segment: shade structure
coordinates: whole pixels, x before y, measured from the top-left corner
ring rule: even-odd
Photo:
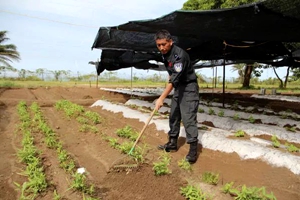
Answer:
[[[215,60],[225,59],[233,63],[252,63],[256,62],[268,64],[275,66],[285,66],[300,67],[300,56],[297,51],[286,48],[284,42],[300,42],[300,0],[268,0],[257,3],[244,5],[236,8],[204,11],[189,11],[177,10],[161,17],[149,20],[133,21],[116,26],[108,27],[100,27],[93,44],[92,48],[102,49],[101,60],[99,64],[100,71],[107,70],[115,70],[126,67],[135,67],[141,69],[162,69],[157,65],[149,63],[150,60],[162,61],[155,44],[154,36],[157,31],[162,29],[166,29],[173,35],[173,39],[176,44],[186,50],[189,54],[192,62],[196,68],[204,67],[196,64],[201,60]]]

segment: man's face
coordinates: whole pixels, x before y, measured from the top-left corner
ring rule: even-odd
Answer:
[[[167,54],[170,50],[172,46],[172,39],[166,40],[168,39],[157,39],[156,41],[156,45],[159,51],[163,54]]]

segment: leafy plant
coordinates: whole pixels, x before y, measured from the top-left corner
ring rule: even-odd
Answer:
[[[271,138],[272,143],[273,147],[278,148],[280,147],[280,141],[279,143],[278,139],[276,135],[273,135]]]
[[[183,160],[182,158],[179,162],[178,160],[178,166],[182,169],[189,171],[192,170],[191,164],[187,161],[186,160],[184,157]]]
[[[231,183],[227,183],[221,188],[223,189],[221,189],[223,193],[228,194],[228,193],[232,193],[233,186],[234,182],[229,182]]]
[[[114,138],[108,138],[108,139],[110,146],[116,149],[117,149],[120,144],[118,143],[118,139]]]
[[[168,167],[170,163],[170,161],[171,159],[169,154],[165,152],[163,152],[159,158],[160,161],[158,162],[154,162],[153,165],[153,169],[156,176],[164,175],[168,174],[172,173],[171,172]]]
[[[233,117],[234,120],[239,120],[240,118],[239,114],[235,113]]]
[[[88,119],[82,116],[78,116],[76,119],[80,124],[88,124]]]
[[[244,137],[245,136],[245,132],[242,130],[237,130],[235,133],[235,137]]]
[[[208,114],[211,115],[215,115],[215,111],[211,108],[209,108]]]
[[[126,127],[117,130],[116,133],[119,137],[122,137],[127,138],[133,141],[135,141],[137,139],[138,135],[138,133],[132,130],[133,129],[129,126],[124,126]]]
[[[219,174],[218,174],[211,172],[204,172],[202,175],[202,181],[209,184],[213,185],[217,185],[217,184],[219,180]]]
[[[219,118],[220,117],[224,117],[224,110],[220,110],[218,113]]]
[[[269,200],[276,200],[276,198],[273,193],[267,194],[264,187],[260,188],[254,187],[249,187],[249,188],[244,185],[243,185],[241,189],[241,190],[234,194],[236,195],[235,199],[238,200],[258,200],[262,199]]]
[[[93,123],[94,124],[99,124],[101,121],[102,120],[98,113],[90,111],[86,111],[85,114],[85,116],[89,118]]]
[[[298,148],[292,144],[286,143],[285,145],[288,151],[291,152],[299,152],[299,148]]]
[[[184,196],[186,199],[193,200],[205,200],[209,199],[208,195],[201,190],[200,188],[195,188],[197,187],[190,185],[185,186],[187,187],[181,187],[180,190],[180,194]]]
[[[61,198],[59,194],[58,194],[56,190],[54,190],[53,195],[53,200],[60,200]]]
[[[250,123],[255,123],[255,120],[252,115],[251,115],[248,120],[249,120]]]
[[[198,112],[200,113],[204,113],[205,112],[204,109],[200,108],[198,108]]]
[[[290,127],[285,127],[286,130],[292,132],[296,132],[296,127],[294,126]]]

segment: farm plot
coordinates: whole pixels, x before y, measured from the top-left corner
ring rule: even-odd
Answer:
[[[31,118],[30,128],[32,143],[38,151],[39,166],[45,175],[46,187],[36,193],[36,199],[168,199],[185,199],[194,195],[201,199],[233,199],[243,195],[243,191],[249,191],[254,195],[268,195],[268,199],[287,199],[291,200],[300,198],[299,194],[300,186],[298,152],[289,152],[287,144],[294,145],[294,149],[299,148],[298,136],[299,132],[297,120],[289,121],[292,129],[286,129],[284,123],[269,126],[267,122],[258,124],[271,128],[277,127],[277,132],[262,130],[263,134],[255,134],[244,128],[237,128],[233,125],[229,128],[218,126],[224,122],[216,123],[216,119],[208,119],[213,116],[226,119],[233,123],[257,124],[251,123],[247,117],[236,120],[231,116],[210,115],[208,110],[198,114],[200,139],[203,148],[199,150],[200,155],[196,164],[189,166],[182,161],[188,150],[184,137],[184,130],[179,141],[181,147],[177,153],[164,154],[156,149],[156,145],[166,141],[168,106],[167,102],[161,113],[155,116],[138,145],[136,153],[132,158],[134,162],[139,162],[139,167],[133,169],[117,170],[111,170],[114,162],[125,155],[150,114],[154,102],[140,98],[128,101],[131,95],[88,88],[38,88],[36,89],[5,89],[0,92],[1,109],[0,128],[1,132],[0,141],[1,154],[0,183],[1,190],[0,199],[18,199],[22,194],[17,185],[24,188],[29,181],[29,176],[21,172],[27,168],[25,164],[19,162],[17,150],[22,149],[22,138],[24,134],[19,126],[21,122],[17,110],[17,106],[21,101],[25,101]],[[239,129],[245,131],[245,137],[235,137]],[[271,154],[277,155],[280,159],[271,162]],[[30,191],[22,193],[27,196],[35,195]],[[95,101],[99,106],[90,107]],[[267,149],[270,153],[259,153]],[[279,142],[279,148],[272,147]],[[297,163],[291,166],[286,163]]]

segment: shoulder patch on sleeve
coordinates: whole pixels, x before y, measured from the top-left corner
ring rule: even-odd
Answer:
[[[181,63],[176,63],[174,64],[174,68],[176,72],[181,72],[182,70],[182,63],[180,62]]]

